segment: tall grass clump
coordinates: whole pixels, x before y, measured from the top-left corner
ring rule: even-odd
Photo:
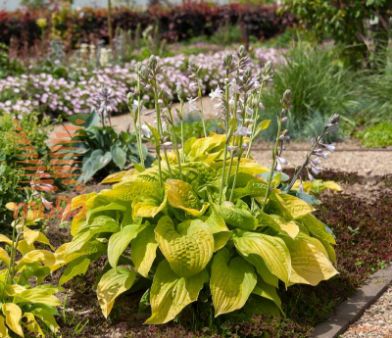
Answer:
[[[335,50],[331,48],[315,47],[308,43],[300,42],[286,54],[286,62],[278,67],[273,76],[271,84],[264,92],[263,97],[266,113],[270,118],[279,112],[280,100],[285,90],[290,89],[292,93],[291,122],[288,127],[291,136],[295,138],[307,138],[319,134],[328,116],[335,112],[347,113],[352,94],[350,83],[353,74],[337,59]],[[273,137],[274,128],[271,128],[268,138]]]

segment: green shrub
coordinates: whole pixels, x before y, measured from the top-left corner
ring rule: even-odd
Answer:
[[[21,63],[16,60],[11,60],[9,57],[9,49],[5,44],[1,43],[0,44],[0,79],[4,78],[8,76],[21,74],[24,70],[23,65],[22,67]]]
[[[383,147],[392,146],[392,122],[385,122],[381,123],[369,127],[362,131],[357,134],[360,139],[362,144],[368,147]]]
[[[298,43],[286,56],[286,63],[277,68],[272,78],[272,85],[264,90],[263,101],[267,117],[274,116],[280,109],[280,100],[285,90],[290,88],[292,95],[292,105],[290,110],[291,116],[289,128],[290,136],[294,138],[304,138],[319,132],[328,116],[336,112],[343,115],[348,112],[349,105],[352,95],[349,83],[352,75],[335,57],[335,50],[317,47],[304,43]],[[271,129],[267,136],[274,135],[275,131]]]

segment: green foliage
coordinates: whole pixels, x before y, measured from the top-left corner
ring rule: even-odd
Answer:
[[[385,123],[380,123],[373,126],[368,127],[364,130],[358,133],[358,137],[360,138],[362,144],[368,147],[385,147],[392,146],[392,122],[383,122]]]
[[[110,126],[100,126],[97,114],[95,112],[89,115],[82,114],[85,120],[86,118],[85,127],[78,129],[76,133],[72,138],[73,146],[78,149],[65,150],[65,152],[82,155],[81,174],[78,180],[84,183],[90,180],[94,177],[104,177],[113,172],[119,169],[121,170],[133,163],[139,163],[140,161],[138,154],[135,135],[124,131],[119,133]],[[147,148],[143,146],[143,151],[147,164],[151,163],[152,158],[148,153]],[[71,121],[76,123],[82,119],[81,114],[72,116]]]
[[[12,239],[0,234],[1,245],[0,250],[0,289],[1,301],[0,318],[0,335],[5,338],[17,336],[22,337],[26,336],[45,337],[45,332],[50,331],[54,334],[59,330],[55,318],[57,312],[56,307],[61,303],[55,295],[58,291],[57,287],[44,283],[46,277],[50,275],[51,269],[55,261],[55,257],[52,251],[52,247],[47,237],[41,231],[29,229],[23,221],[16,221],[12,224],[13,234]],[[36,248],[37,243],[41,249]]]
[[[305,27],[313,29],[318,35],[319,41],[328,38],[332,38],[336,43],[344,46],[343,52],[348,58],[351,64],[358,66],[367,62],[368,53],[368,49],[365,43],[365,39],[373,39],[376,54],[380,55],[384,53],[388,43],[389,20],[392,8],[390,2],[391,1],[385,0],[354,1],[348,0],[338,2],[327,0],[285,0],[286,8],[295,15]],[[378,20],[373,33],[369,31],[366,25],[368,20],[375,18]]]
[[[4,78],[8,76],[17,75],[23,73],[24,69],[22,65],[16,60],[11,60],[9,57],[9,50],[7,46],[1,43],[0,44],[0,79]]]
[[[97,288],[98,300],[105,318],[109,316],[117,297],[136,288],[137,280],[143,280],[149,291],[151,315],[145,323],[160,324],[173,320],[190,304],[198,300],[205,293],[215,309],[215,317],[243,308],[246,304],[263,300],[264,306],[273,307],[280,311],[281,303],[276,291],[280,280],[287,286],[298,283],[314,285],[333,276],[337,273],[332,263],[335,259],[333,247],[335,240],[325,225],[312,215],[313,206],[295,196],[296,190],[288,194],[283,191],[284,185],[277,176],[274,180],[274,188],[266,200],[267,182],[260,175],[269,171],[251,159],[242,158],[235,172],[236,160],[228,175],[228,182],[236,181],[232,193],[225,188],[225,202],[220,202],[220,180],[224,166],[223,154],[226,138],[223,134],[202,138],[192,138],[187,141],[180,156],[185,161],[180,165],[174,152],[167,152],[170,168],[163,162],[155,162],[151,168],[139,171],[135,169],[109,176],[103,183],[116,183],[110,189],[79,196],[73,199],[71,208],[78,211],[71,224],[72,241],[57,248],[55,269],[67,266],[61,279],[68,281],[77,274],[84,274],[88,269],[89,264],[103,256],[109,257]],[[251,313],[252,306],[246,309]]]
[[[335,112],[343,115],[348,112],[349,104],[353,94],[350,89],[350,82],[352,75],[335,57],[334,50],[315,47],[305,43],[300,43],[286,54],[286,63],[278,67],[273,75],[271,87],[267,88],[263,95],[263,102],[265,106],[267,117],[274,116],[280,110],[281,98],[286,89],[290,89],[292,94],[292,102],[290,111],[291,117],[289,127],[289,135],[294,138],[303,138],[319,134],[323,127],[328,116]]]

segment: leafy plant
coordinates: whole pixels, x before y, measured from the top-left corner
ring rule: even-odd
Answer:
[[[9,47],[2,43],[0,43],[0,79],[4,78],[8,76],[21,74],[24,70],[23,66],[16,60],[11,60],[9,56]]]
[[[91,114],[76,114],[69,118],[73,122],[80,126],[82,121],[84,127],[77,130],[71,141],[74,148],[70,150],[59,150],[62,152],[68,152],[80,155],[82,159],[80,181],[85,183],[95,177],[104,177],[114,171],[123,169],[127,166],[140,162],[137,146],[135,144],[136,136],[128,132],[116,132],[112,126],[100,125],[98,116],[95,112]],[[143,144],[142,149],[143,155],[147,164],[151,162],[152,157],[148,153],[147,149]]]
[[[55,257],[50,249],[53,249],[47,237],[41,232],[30,228],[31,223],[18,219],[12,223],[12,239],[0,234],[0,242],[5,247],[0,247],[0,295],[1,299],[0,322],[0,333],[2,337],[24,336],[28,333],[36,337],[45,337],[45,331],[58,332],[58,326],[54,317],[57,313],[56,307],[61,303],[55,295],[59,288],[44,283],[46,277],[50,274],[50,270],[55,261]],[[8,203],[8,209],[18,212],[16,203]],[[36,248],[36,243],[41,247],[47,247],[43,249]]]
[[[314,49],[310,44],[300,43],[286,54],[286,63],[278,67],[272,77],[271,87],[267,87],[263,95],[263,102],[268,116],[274,116],[279,109],[281,97],[286,89],[290,89],[292,94],[292,105],[290,110],[291,122],[288,127],[291,137],[296,138],[304,138],[316,135],[320,133],[329,115],[337,111],[344,113],[349,111],[353,93],[351,89],[350,81],[352,74],[336,60],[334,50],[326,49]],[[273,128],[268,136],[271,138],[274,133]]]
[[[392,145],[392,123],[388,122],[383,122],[385,123],[380,123],[373,126],[368,127],[364,130],[357,133],[363,145],[367,147],[387,147]]]
[[[167,148],[167,133],[162,126],[163,117],[171,122],[170,109],[162,110],[161,90],[156,80],[159,73],[157,58],[151,58],[146,69],[142,70],[144,84],[150,84],[154,90],[157,126],[149,126],[157,153],[157,159],[151,168],[145,169],[141,167],[111,175],[104,180],[105,184],[115,183],[113,188],[78,196],[72,200],[71,210],[78,211],[71,224],[72,241],[57,248],[55,269],[65,266],[60,282],[65,283],[77,275],[85,274],[92,262],[107,255],[107,262],[97,286],[97,297],[104,316],[109,317],[118,295],[144,287],[143,303],[148,296],[152,314],[145,323],[160,324],[173,320],[190,304],[202,299],[213,306],[215,317],[242,309],[249,315],[256,309],[260,311],[273,308],[277,312],[281,312],[281,303],[277,291],[280,282],[287,286],[299,283],[314,285],[337,274],[335,267],[334,238],[329,228],[313,215],[314,207],[301,198],[305,193],[293,189],[286,176],[277,170],[277,165],[281,158],[281,140],[289,102],[289,91],[282,98],[283,108],[278,118],[278,130],[271,171],[251,159],[250,150],[254,137],[269,126],[269,120],[258,121],[259,99],[265,80],[253,88],[252,76],[248,68],[245,48],[240,48],[236,65],[231,55],[224,59],[227,76],[224,93],[214,93],[224,108],[222,119],[225,124],[225,134],[189,139],[181,146],[177,137],[172,134],[173,151]],[[293,181],[301,177],[302,170],[310,163],[311,157],[319,152],[320,137],[312,148],[303,166],[296,171]],[[330,120],[331,126],[337,123],[337,116]],[[233,103],[230,94],[236,88]],[[232,76],[237,88],[228,79]]]

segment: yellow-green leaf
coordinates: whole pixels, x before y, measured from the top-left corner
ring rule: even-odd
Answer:
[[[23,318],[25,318],[25,322],[24,325],[30,333],[34,334],[34,337],[40,337],[44,338],[46,336],[45,335],[35,318],[34,314],[30,312],[26,312],[25,314],[24,312]]]
[[[265,213],[261,213],[258,217],[258,219],[262,225],[270,227],[279,232],[283,232],[288,234],[291,238],[295,238],[298,234],[300,230],[298,225],[297,224],[294,220],[286,220],[282,217],[278,215],[271,214],[271,215]]]
[[[10,258],[7,252],[7,251],[0,247],[0,261],[4,263],[7,266],[9,266],[10,262]]]
[[[338,273],[329,259],[326,251],[322,244],[316,239],[301,233],[295,240],[286,240],[286,243],[290,251],[292,268],[292,273],[290,277],[290,283],[293,284],[297,283],[308,284],[315,286],[323,280],[327,280],[334,276]]]
[[[24,337],[24,333],[21,325],[20,324],[22,317],[22,312],[21,308],[17,305],[13,303],[4,303],[2,306],[2,311],[5,317],[5,320],[8,327],[10,329],[19,336]]]
[[[275,192],[275,193],[271,194],[271,198],[279,204],[280,209],[284,212],[285,216],[291,217],[295,219],[302,217],[314,211],[313,207],[301,199],[297,197],[288,194]]]
[[[220,216],[224,219],[225,223],[234,227],[246,230],[253,230],[257,228],[258,224],[257,220],[251,212],[247,210],[236,207],[233,203],[229,202],[225,202],[221,205],[216,205],[215,207]]]
[[[283,314],[283,311],[281,305],[281,301],[279,296],[277,292],[277,288],[270,285],[260,280],[259,280],[255,288],[252,293],[264,298],[268,299],[274,302],[274,303],[279,309]]]
[[[189,304],[197,300],[200,291],[208,279],[208,274],[205,270],[191,277],[179,277],[172,271],[167,261],[165,260],[160,263],[154,276],[150,294],[150,301],[152,312],[151,316],[146,321],[147,324],[161,324],[166,323],[172,320]]]
[[[23,265],[37,262],[41,262],[44,266],[46,266],[50,268],[55,262],[55,257],[53,253],[47,250],[32,250],[24,255],[17,263],[17,267],[19,268]]]
[[[0,316],[0,337],[8,338],[9,336],[7,327],[6,327],[4,318],[1,314]]]
[[[156,240],[162,253],[168,261],[173,271],[181,277],[189,277],[197,274],[204,269],[212,257],[214,250],[214,239],[209,229],[207,224],[197,219],[180,223],[176,228],[172,220],[168,216],[163,216],[159,221],[155,231]]]
[[[134,265],[137,272],[144,277],[147,277],[153,263],[156,257],[156,251],[158,247],[158,244],[155,239],[155,234],[153,226],[148,226],[137,235],[137,236],[131,243],[132,250],[131,251],[131,259]]]
[[[308,230],[311,234],[319,239],[331,244],[336,244],[335,238],[334,237],[325,224],[318,220],[314,215],[310,214],[309,214],[305,216],[299,219],[299,220]]]
[[[66,283],[73,278],[78,275],[84,275],[87,271],[90,264],[90,259],[89,259],[85,257],[80,257],[82,258],[77,259],[69,264],[64,271],[60,278],[59,283],[60,286]]]
[[[56,296],[53,295],[59,290],[55,287],[53,287],[46,285],[40,285],[33,288],[25,288],[21,286],[13,284],[15,285],[10,285],[6,288],[6,292],[8,296],[14,297],[14,303],[24,303],[26,302],[31,303],[42,304],[55,307],[61,304]]]
[[[211,269],[210,287],[215,313],[215,317],[227,313],[237,310],[243,307],[257,283],[257,277],[252,266],[240,257],[236,257],[230,260],[230,255],[228,249],[223,249],[214,256]]]
[[[118,266],[120,267],[110,269],[102,276],[98,284],[97,289],[97,294],[98,300],[103,314],[106,319],[109,315],[113,307],[115,301],[118,296],[131,288],[135,281],[136,277],[136,273],[127,267],[122,267]]]
[[[214,237],[214,253],[222,248],[223,248],[231,237],[232,234],[230,230],[226,225],[224,220],[222,216],[220,216],[214,208],[211,208],[211,213],[209,217],[205,221],[208,225],[210,230]]]
[[[165,187],[167,194],[168,202],[172,207],[184,210],[186,212],[190,215],[195,217],[199,217],[205,212],[208,207],[208,203],[201,204],[198,196],[190,184],[184,181],[176,179],[168,179],[165,183]]]
[[[12,245],[12,240],[10,239],[6,236],[2,234],[0,234],[0,243],[5,243],[9,245]]]
[[[23,237],[26,242],[28,245],[32,245],[36,242],[39,242],[48,245],[52,250],[54,249],[52,245],[50,243],[48,238],[42,232],[37,230],[33,230],[27,227],[25,227],[23,233]]]
[[[141,224],[132,224],[124,227],[118,232],[113,234],[109,239],[107,252],[109,264],[114,268],[117,266],[118,260],[130,243],[138,234],[145,226]]]
[[[243,232],[243,233],[233,238],[235,246],[239,253],[245,257],[257,268],[260,259],[263,261],[270,272],[281,280],[287,285],[288,285],[291,269],[291,260],[289,251],[284,241],[280,238],[273,236],[252,232]]]
[[[166,205],[167,198],[166,195],[162,201],[158,199],[150,198],[141,198],[137,200],[135,200],[132,204],[132,214],[133,218],[151,218],[155,217],[158,213],[162,211]]]

